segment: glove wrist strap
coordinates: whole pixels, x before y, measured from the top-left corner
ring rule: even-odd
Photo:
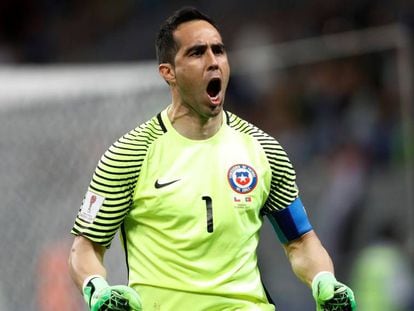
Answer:
[[[91,275],[84,279],[86,280],[83,281],[82,290],[83,291],[84,291],[86,287],[87,287],[89,282],[90,282],[94,279],[96,278],[100,278],[105,280],[103,276],[96,274],[92,275]]]
[[[317,273],[313,278],[311,284],[312,284],[312,288],[313,288],[322,276],[325,275],[328,277],[333,277],[331,278],[335,279],[335,277],[332,272],[328,271],[321,271]]]
[[[84,280],[82,288],[82,292],[85,300],[88,305],[89,307],[90,305],[92,296],[95,292],[100,290],[101,289],[109,286],[105,279],[100,275],[90,275]]]

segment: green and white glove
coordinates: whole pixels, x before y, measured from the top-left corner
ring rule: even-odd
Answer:
[[[315,300],[316,301],[317,311],[351,311],[356,310],[356,303],[353,291],[349,287],[344,284],[337,281],[334,275],[331,272],[325,271],[317,274],[312,281],[312,293]]]
[[[83,296],[88,306],[91,311],[141,311],[142,307],[140,297],[136,291],[130,287],[123,285],[110,286],[102,276],[94,275],[87,278],[84,283],[82,293],[83,291]]]

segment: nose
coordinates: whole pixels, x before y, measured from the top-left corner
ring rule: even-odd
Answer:
[[[217,58],[214,52],[210,49],[209,49],[207,54],[208,70],[215,70],[219,69],[219,66]]]

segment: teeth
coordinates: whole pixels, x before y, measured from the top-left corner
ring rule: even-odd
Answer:
[[[220,98],[219,94],[213,97],[209,96],[210,100],[213,104],[218,104],[220,100]]]

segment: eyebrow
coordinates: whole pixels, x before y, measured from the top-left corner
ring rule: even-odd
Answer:
[[[184,54],[184,55],[188,55],[192,53],[190,52],[196,51],[201,49],[203,50],[207,49],[208,44],[196,44],[192,46],[191,46],[188,48],[186,50]],[[225,47],[223,43],[215,43],[210,45],[212,49],[219,48],[223,50],[225,50]]]

